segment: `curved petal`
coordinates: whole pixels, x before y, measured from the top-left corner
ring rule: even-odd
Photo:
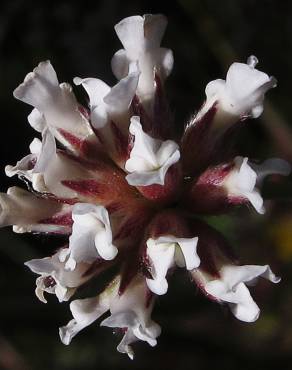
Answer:
[[[200,259],[197,253],[197,246],[198,238],[179,238],[172,236],[162,236],[156,239],[147,239],[147,255],[152,263],[154,270],[152,274],[154,279],[145,279],[150,290],[156,294],[161,295],[167,293],[168,285],[166,278],[167,273],[169,268],[175,264],[181,267],[186,267],[188,271],[198,267],[200,263]]]
[[[37,110],[39,109],[34,108],[30,114],[28,116],[28,121],[29,123],[36,131],[41,132],[44,130],[47,124],[44,117],[42,113]]]
[[[151,261],[153,265],[154,269],[153,275],[153,279],[146,279],[147,285],[151,291],[158,295],[162,295],[166,293],[168,289],[168,284],[166,278],[167,273],[170,267],[174,264],[175,248],[175,243],[164,242],[161,243],[157,240],[151,239],[147,239],[147,254]]]
[[[126,331],[122,340],[116,349],[122,353],[127,353],[130,358],[133,359],[134,353],[130,345],[132,343],[138,340],[146,341],[150,346],[155,346],[157,342],[156,339],[160,334],[161,330],[158,324],[151,320],[150,316],[152,309],[152,305],[147,300],[147,292],[149,293],[144,279],[140,276],[136,276],[132,281],[126,290],[121,296],[117,295],[112,297],[110,305],[111,316],[102,321],[101,326],[106,326],[114,328],[121,328]]]
[[[73,80],[75,85],[82,85],[83,87],[86,91],[89,97],[90,101],[90,105],[91,109],[93,109],[101,103],[103,102],[103,98],[109,93],[111,89],[106,83],[99,79],[93,78],[83,78],[75,77]]]
[[[72,230],[72,234],[69,239],[69,248],[67,252],[68,258],[66,265],[67,269],[74,270],[78,262],[84,262],[91,263],[99,257],[108,260],[114,259],[118,252],[117,248],[112,243],[112,233],[108,213],[106,209],[102,206],[97,206],[87,203],[76,203],[73,208],[72,213],[73,225]]]
[[[230,265],[224,265],[220,271],[221,278],[212,280],[206,283],[205,288],[206,292],[219,300],[227,302],[231,304],[231,310],[238,319],[243,321],[250,322],[257,320],[260,310],[252,298],[245,284],[246,283],[254,283],[259,276],[267,279],[274,283],[278,283],[281,280],[275,276],[268,265],[261,266],[251,265],[240,266]]]
[[[255,118],[259,117],[263,110],[264,94],[270,89],[276,86],[276,81],[274,77],[270,77],[266,74],[256,69],[255,67],[258,62],[257,58],[253,56],[248,58],[247,63],[233,63],[230,67],[226,76],[226,81],[222,80],[216,80],[212,81],[207,85],[206,90],[207,101],[206,106],[210,107],[216,100],[219,102],[219,113],[223,111],[222,119],[229,121],[231,123],[247,117],[248,116]]]
[[[176,249],[181,251],[184,260],[183,263],[179,262],[179,261],[176,257],[176,264],[180,267],[186,267],[187,270],[192,270],[200,265],[200,259],[197,253],[197,249],[198,237],[194,237],[196,238],[175,238],[176,243],[180,246]],[[177,255],[177,250],[176,252]]]
[[[116,52],[112,58],[111,62],[111,66],[113,73],[117,79],[121,79],[128,75],[129,71],[129,62],[127,56],[127,54],[125,49],[121,49]]]
[[[162,79],[170,74],[173,64],[173,57],[171,52],[166,49],[159,48],[167,24],[167,20],[162,14],[155,15],[147,14],[142,17],[138,16],[129,17],[124,19],[115,26],[115,30],[124,47],[124,51],[118,51],[114,56],[112,60],[112,69],[117,78],[124,78],[129,72],[129,65],[133,62],[138,62],[139,69],[141,73],[137,89],[137,93],[140,99],[147,101],[152,99],[154,95],[155,89],[154,76],[156,71]]]
[[[70,305],[70,309],[74,318],[66,326],[59,328],[59,333],[61,340],[65,345],[69,345],[71,341],[79,332],[92,323],[105,313],[108,309],[108,305],[103,302],[98,296],[93,298],[83,299],[73,301]]]
[[[164,141],[152,138],[144,132],[140,123],[139,117],[135,116],[131,118],[130,132],[135,138],[134,145],[130,154],[130,158],[126,161],[125,168],[130,174],[127,175],[126,179],[130,185],[141,186],[156,184],[164,185],[165,176],[168,170],[171,166],[179,161],[180,154],[178,146],[175,142],[170,140]]]
[[[17,187],[8,188],[7,194],[1,193],[0,196],[0,226],[16,225],[21,226],[25,226],[29,229],[33,230],[35,225],[41,220],[50,217],[59,211],[63,206],[55,202],[39,198],[29,192]]]
[[[112,116],[117,116],[127,111],[131,103],[136,91],[138,84],[140,73],[138,70],[136,72],[132,72],[127,76],[119,81],[116,85],[112,87],[109,93],[105,96],[103,100],[107,107],[108,112]]]
[[[40,114],[43,114],[44,120],[40,125],[38,114],[34,111],[29,119],[37,129],[44,128],[44,122],[46,122],[49,126],[66,130],[73,132],[79,136],[87,136],[92,133],[89,124],[78,109],[78,104],[69,84],[64,83],[60,85],[55,71],[49,60],[41,63],[25,77],[24,82],[17,87],[14,91],[14,97],[36,108]],[[36,115],[38,123],[35,122]]]
[[[258,213],[262,214],[266,211],[263,206],[263,200],[258,190],[255,186],[257,181],[257,174],[248,163],[248,158],[236,157],[234,161],[235,165],[226,178],[223,183],[228,195],[237,196],[248,199]]]
[[[34,259],[27,262],[24,264],[34,273],[41,275],[36,281],[36,295],[41,301],[45,303],[47,302],[44,296],[44,292],[55,294],[60,302],[64,301],[68,301],[75,292],[76,288],[81,285],[90,278],[90,275],[83,275],[89,266],[85,264],[79,264],[77,268],[73,272],[65,270],[65,263],[60,262],[60,257],[64,250],[63,248],[50,257],[46,257],[41,259]]]

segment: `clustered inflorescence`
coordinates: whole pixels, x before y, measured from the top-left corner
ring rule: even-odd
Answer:
[[[230,150],[233,138],[246,118],[257,118],[262,112],[265,92],[277,85],[275,79],[256,69],[257,59],[251,55],[246,63],[233,63],[227,73],[226,80],[218,79],[209,83],[206,88],[206,100],[202,107],[189,121],[182,135],[178,135],[164,90],[164,81],[173,68],[173,55],[171,50],[159,46],[168,21],[161,14],[127,17],[115,26],[115,30],[124,48],[114,54],[111,65],[118,82],[113,88],[97,78],[74,78],[75,85],[82,85],[89,97],[89,108],[79,105],[69,83],[60,83],[50,61],[40,63],[14,91],[14,97],[34,107],[27,119],[31,126],[42,135],[42,139],[35,138],[30,145],[30,153],[14,166],[6,166],[7,177],[17,175],[29,184],[29,191],[14,186],[0,196],[1,215],[0,220],[2,226],[13,225],[13,230],[18,233],[31,232],[65,236],[66,243],[51,256],[26,262],[31,271],[39,275],[36,281],[36,295],[41,301],[47,303],[43,292],[55,294],[60,302],[67,301],[105,271],[113,271],[112,279],[98,295],[71,301],[70,308],[73,318],[67,325],[60,328],[60,338],[67,345],[77,333],[107,313],[100,325],[121,329],[123,337],[117,349],[133,358],[132,343],[140,339],[155,347],[161,328],[150,317],[156,297],[168,291],[168,275],[178,267],[186,269],[192,280],[208,298],[229,305],[232,313],[239,319],[250,323],[259,317],[259,308],[253,300],[247,286],[261,276],[276,284],[279,280],[267,265],[240,265],[222,235],[197,216],[221,214],[240,206],[250,205],[261,215],[265,210],[259,188],[264,176],[273,173],[287,175],[291,169],[283,160],[271,159],[257,165]]]

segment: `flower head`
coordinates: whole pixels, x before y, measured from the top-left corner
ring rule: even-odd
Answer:
[[[176,136],[163,84],[173,68],[173,56],[172,51],[160,46],[167,22],[163,15],[147,15],[126,18],[114,27],[123,47],[113,55],[112,70],[118,81],[113,87],[96,78],[74,78],[75,84],[83,86],[89,97],[89,108],[79,105],[70,84],[60,83],[50,61],[41,62],[24,80],[14,92],[14,97],[34,107],[28,118],[29,123],[42,137],[34,139],[30,146],[30,153],[14,165],[6,166],[6,174],[24,179],[29,186],[29,192],[15,187],[0,195],[0,226],[13,225],[14,232],[33,232],[62,235],[67,241],[51,256],[29,261],[25,264],[38,276],[36,283],[36,296],[45,303],[44,292],[54,294],[60,302],[69,300],[86,285],[98,279],[100,273],[107,270],[109,281],[100,294],[94,293],[90,298],[71,300],[70,307],[73,319],[59,330],[63,344],[69,344],[75,335],[105,314],[110,313],[99,325],[119,329],[123,336],[117,350],[133,358],[132,342],[142,340],[155,347],[161,328],[150,318],[156,297],[168,291],[168,277],[179,267],[188,272],[193,280],[208,297],[220,303],[227,303],[236,317],[244,321],[254,321],[259,316],[259,308],[253,300],[247,286],[261,276],[275,283],[279,281],[268,266],[242,265],[234,257],[222,235],[204,222],[198,220],[199,215],[224,213],[250,204],[260,215],[265,209],[260,189],[264,176],[274,173],[288,176],[291,167],[285,162],[275,158],[256,165],[238,154],[230,153],[225,149],[231,146],[233,129],[240,130],[240,125],[233,125],[249,117],[256,118],[262,113],[265,93],[276,84],[274,79],[256,69],[257,59],[250,56],[247,64],[233,63],[227,73],[226,80],[216,80],[209,83],[206,89],[207,100],[199,112],[190,121],[181,137]]]

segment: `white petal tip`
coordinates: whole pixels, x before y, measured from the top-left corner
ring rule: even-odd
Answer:
[[[133,360],[134,360],[134,355],[135,354],[131,353],[128,352],[127,354],[130,359]]]
[[[146,284],[147,282],[148,287],[154,294],[159,295],[163,295],[167,293],[168,288],[168,284],[166,279],[161,280],[153,279],[146,279]]]
[[[272,280],[271,278],[271,282],[276,283],[276,284],[281,282],[281,277],[279,277],[275,276]]]
[[[235,309],[233,312],[236,318],[241,321],[248,323],[252,323],[258,320],[258,319],[260,315],[260,310],[258,307],[250,309],[247,307],[238,307],[236,311]]]
[[[77,263],[74,259],[69,257],[69,258],[65,265],[65,269],[70,271],[74,271],[76,267]]]
[[[77,86],[82,84],[83,80],[83,79],[79,77],[75,77],[73,80],[74,84]]]
[[[113,245],[112,246],[108,246],[107,248],[102,249],[102,251],[99,249],[98,251],[101,257],[105,260],[112,260],[116,257],[118,253],[118,249]]]
[[[13,91],[13,95],[16,99],[21,100],[22,100],[26,92],[26,87],[35,77],[35,73],[33,72],[29,72],[25,77],[24,81]]]
[[[72,339],[72,338],[68,331],[66,326],[62,327],[60,327],[59,330],[59,335],[61,340],[64,345],[69,345]]]

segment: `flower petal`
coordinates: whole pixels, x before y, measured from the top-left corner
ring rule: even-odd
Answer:
[[[7,194],[1,193],[0,196],[0,225],[2,226],[14,225],[25,226],[33,230],[35,225],[41,220],[49,217],[61,210],[62,206],[56,202],[42,199],[37,197],[29,192],[17,187],[8,188]]]
[[[235,165],[230,173],[224,181],[224,186],[228,194],[229,195],[242,197],[248,199],[258,213],[262,214],[266,211],[263,206],[263,200],[259,192],[255,187],[257,180],[257,174],[248,163],[248,158],[236,157],[234,161]]]
[[[151,291],[158,295],[162,295],[166,293],[168,289],[168,284],[166,278],[167,273],[169,268],[173,265],[174,261],[175,249],[175,243],[160,243],[153,239],[148,239],[147,244],[147,254],[151,260],[154,268],[153,279],[146,279],[147,285]]]
[[[278,283],[281,280],[275,276],[268,265],[261,266],[249,265],[242,266],[226,265],[220,270],[221,278],[219,279],[212,280],[206,283],[205,288],[206,292],[211,295],[220,300],[230,303],[232,311],[239,320],[250,322],[257,320],[259,313],[259,309],[253,300],[245,284],[243,283],[254,283],[259,276],[267,279],[274,283]]]
[[[247,64],[241,63],[233,63],[227,72],[226,81],[220,80],[211,81],[206,87],[207,105],[209,107],[217,100],[219,103],[219,110],[234,117],[234,118],[229,117],[229,119],[234,121],[249,116],[256,118],[262,113],[264,97],[265,93],[270,89],[276,86],[276,80],[273,78],[255,68],[257,61],[256,57],[252,56],[248,58]]]
[[[198,237],[194,237],[196,238],[174,238],[176,242],[179,246],[179,250],[181,250],[184,259],[183,264],[181,263],[176,259],[176,264],[180,267],[186,267],[187,270],[192,270],[200,265],[200,259],[197,253],[197,249]]]
[[[112,117],[117,116],[127,111],[131,103],[136,91],[138,84],[140,73],[137,69],[137,71],[131,73],[127,76],[119,81],[116,85],[112,87],[110,91],[104,98],[104,102],[107,106],[107,110]]]
[[[54,69],[49,61],[45,61],[40,63],[34,70],[25,77],[24,81],[14,92],[14,97],[36,108],[40,114],[43,114],[46,123],[51,127],[67,130],[75,133],[76,135],[85,137],[92,133],[89,124],[79,111],[77,102],[70,85],[64,83],[60,85]],[[44,120],[40,125],[39,116],[37,118],[38,122],[35,122],[36,111],[34,111],[30,117],[30,121],[32,121],[37,130],[44,126]]]
[[[69,345],[71,341],[79,332],[92,323],[105,313],[109,309],[108,305],[103,302],[98,296],[93,298],[83,299],[76,300],[70,303],[70,309],[74,318],[67,325],[60,328],[59,333],[61,340],[65,345]]]
[[[83,87],[86,91],[89,97],[90,101],[90,108],[93,109],[100,104],[103,100],[104,96],[105,96],[109,93],[111,89],[106,83],[99,79],[93,78],[83,78],[75,77],[73,81],[75,85],[82,85]]]
[[[116,33],[124,47],[131,55],[139,54],[141,49],[152,48],[157,48],[159,47],[164,33],[167,25],[167,20],[165,16],[159,14],[155,15],[147,14],[142,17],[140,16],[134,16],[128,17],[119,22],[115,27]]]
[[[31,271],[40,275],[41,275],[36,281],[36,295],[42,302],[47,303],[43,293],[46,292],[51,294],[55,294],[60,302],[64,301],[68,301],[75,292],[77,288],[92,277],[88,273],[85,277],[84,273],[89,269],[89,265],[83,264],[79,264],[77,268],[73,272],[65,270],[65,263],[60,261],[60,257],[65,249],[61,249],[51,257],[47,257],[40,259],[32,259],[24,264],[29,267]]]
[[[161,295],[167,293],[168,285],[166,278],[167,273],[169,268],[176,264],[180,267],[185,267],[189,270],[191,270],[198,267],[200,263],[200,259],[197,253],[197,246],[198,238],[179,238],[171,236],[162,236],[156,239],[147,239],[147,255],[150,259],[154,268],[153,279],[145,279],[150,290],[156,294]]]
[[[118,252],[117,248],[112,243],[112,235],[108,212],[103,206],[97,206],[87,203],[76,203],[73,208],[72,213],[73,222],[72,234],[69,240],[68,259],[66,263],[66,269],[74,270],[78,262],[84,262],[91,263],[99,257],[108,260],[114,259]]]
[[[164,185],[165,176],[168,170],[171,166],[179,161],[180,154],[178,146],[175,142],[170,140],[164,141],[152,138],[144,132],[140,123],[139,117],[135,116],[131,118],[130,132],[135,138],[135,142],[130,154],[130,158],[126,161],[125,168],[130,174],[126,175],[126,179],[130,185],[139,186],[146,186],[154,184]]]
[[[29,125],[30,124],[36,131],[41,132],[44,130],[47,125],[47,124],[44,117],[42,113],[40,113],[35,107],[29,115],[28,118]]]
[[[146,341],[150,346],[155,346],[157,343],[156,337],[160,334],[160,327],[155,323],[151,324],[151,326],[146,328],[143,324],[141,324],[138,317],[134,311],[128,310],[130,311],[121,312],[114,314],[102,321],[100,325],[115,328],[127,328],[126,332],[122,340],[118,346],[117,350],[122,353],[127,353],[130,358],[133,359],[134,353],[130,345],[131,344],[138,340]]]
[[[147,14],[142,17],[138,16],[129,17],[124,19],[115,26],[116,33],[123,45],[125,50],[119,50],[114,56],[112,60],[112,66],[113,72],[119,79],[125,77],[130,71],[130,65],[134,62],[138,62],[139,69],[141,73],[137,89],[137,93],[140,99],[147,101],[153,98],[155,89],[154,76],[154,69],[163,79],[170,74],[173,64],[173,57],[171,52],[166,49],[159,48],[167,23],[167,19],[162,15],[155,15]]]

